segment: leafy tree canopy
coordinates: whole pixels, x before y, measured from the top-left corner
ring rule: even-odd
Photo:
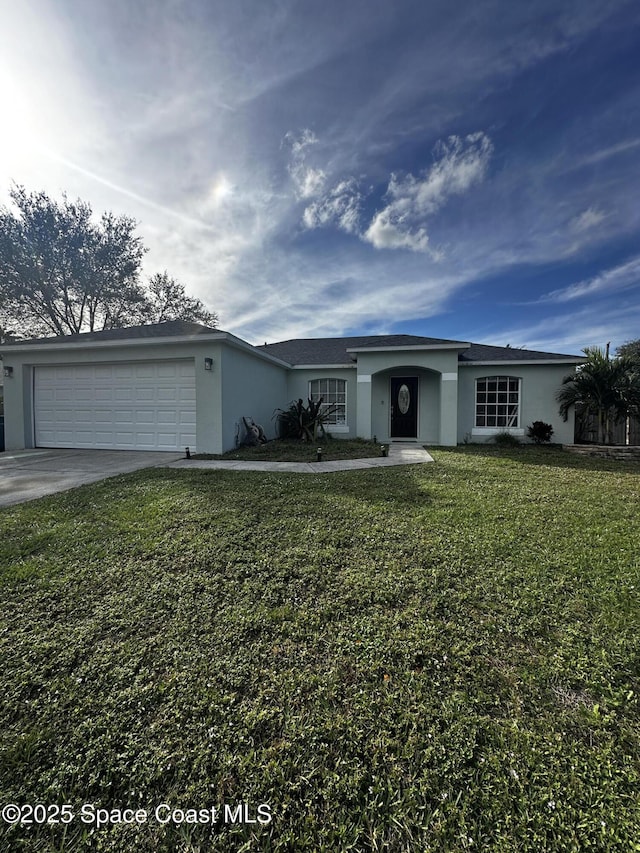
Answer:
[[[634,363],[637,369],[640,369],[640,338],[626,343],[617,348],[616,353],[617,357],[623,357],[628,359]]]
[[[72,201],[64,194],[61,203],[52,199],[43,192],[28,193],[19,185],[9,192],[15,209],[0,206],[0,327],[4,338],[46,335],[62,335],[180,319],[216,326],[217,316],[206,309],[201,301],[186,295],[184,287],[165,272],[151,277],[146,286],[140,283],[140,268],[145,251],[141,238],[135,235],[135,220],[105,212],[96,222],[89,204],[80,200]]]

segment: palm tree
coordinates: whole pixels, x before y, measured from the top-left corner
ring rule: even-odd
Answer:
[[[610,443],[612,425],[632,413],[640,409],[640,375],[632,360],[624,356],[610,359],[608,345],[606,351],[596,347],[590,347],[583,350],[588,359],[577,370],[575,374],[566,376],[556,396],[560,406],[560,413],[564,420],[568,419],[569,408],[574,405],[578,412],[591,412],[597,414],[598,432],[598,444]]]

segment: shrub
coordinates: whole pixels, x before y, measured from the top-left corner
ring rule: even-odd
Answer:
[[[316,401],[307,399],[307,406],[304,405],[302,399],[292,401],[286,410],[276,409],[273,416],[277,418],[280,437],[300,439],[304,441],[315,441],[327,435],[325,428],[333,413],[337,410],[337,406],[323,406],[323,397]]]
[[[551,437],[554,432],[552,425],[541,421],[536,421],[527,427],[527,436],[537,444],[539,444],[551,441]]]
[[[493,440],[497,446],[507,448],[520,446],[521,442],[516,436],[506,431],[504,432],[496,433]]]

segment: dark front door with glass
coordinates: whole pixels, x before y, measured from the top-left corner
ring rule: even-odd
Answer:
[[[390,437],[395,438],[417,438],[418,388],[418,377],[392,377],[390,385],[391,409],[391,416]]]

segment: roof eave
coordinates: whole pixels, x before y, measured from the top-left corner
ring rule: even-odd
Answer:
[[[517,365],[558,365],[563,364],[568,365],[584,363],[585,359],[577,357],[568,357],[559,359],[511,359],[491,360],[459,361],[459,367],[474,366],[494,366]]]
[[[295,370],[320,369],[348,369],[357,370],[357,365],[355,362],[347,363],[326,363],[306,363],[294,364],[290,367]]]

